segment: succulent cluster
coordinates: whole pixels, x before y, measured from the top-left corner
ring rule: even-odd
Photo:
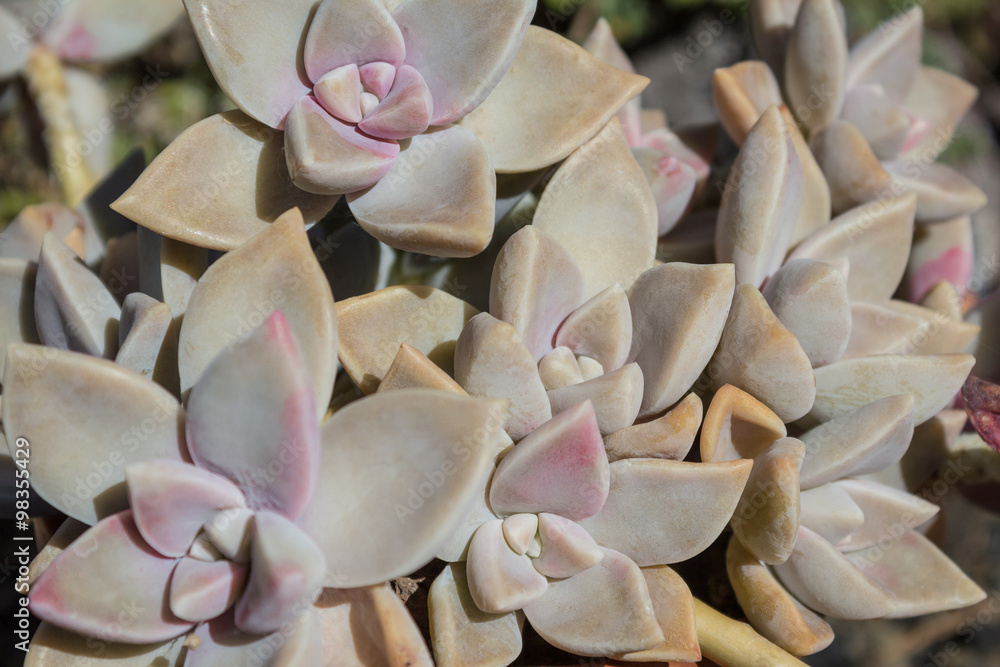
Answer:
[[[524,623],[557,650],[620,661],[792,665],[835,639],[826,619],[906,618],[975,604],[986,596],[924,533],[939,507],[916,493],[958,441],[987,450],[954,402],[972,370],[980,326],[966,321],[973,265],[970,216],[986,203],[982,191],[936,160],[976,95],[969,83],[920,64],[922,16],[918,7],[886,23],[849,49],[837,0],[751,3],[753,32],[761,58],[715,71],[714,92],[722,127],[739,149],[713,200],[714,130],[669,130],[664,114],[640,107],[644,84],[602,19],[582,47],[531,23],[534,1],[314,0],[244,6],[213,0],[184,3],[214,76],[239,109],[208,118],[187,130],[147,167],[133,153],[78,204],[28,207],[0,236],[0,325],[3,433],[31,443],[32,510],[67,516],[32,564],[29,609],[42,621],[26,657],[29,667],[73,665],[508,665],[521,656]],[[750,627],[703,604],[673,566],[721,545],[731,589]],[[432,564],[423,626],[389,583]],[[997,397],[981,386],[971,406],[980,433],[995,427]],[[386,285],[386,257],[403,267],[384,288],[335,295],[346,266],[353,285]],[[355,222],[382,245],[383,253],[356,253]],[[432,268],[416,278],[404,268],[417,260]]]

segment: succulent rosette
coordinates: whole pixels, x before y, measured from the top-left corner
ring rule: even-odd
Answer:
[[[440,256],[467,257],[483,250],[493,235],[497,173],[536,171],[559,161],[592,136],[647,80],[604,64],[561,36],[528,25],[535,9],[534,1],[437,3],[420,0],[385,3],[381,0],[328,0],[322,3],[263,4],[252,12],[220,2],[188,3],[188,13],[218,83],[241,109],[203,120],[179,137],[115,206],[121,213],[166,236],[205,247],[228,250],[237,247],[291,206],[299,206],[309,224],[324,216],[344,194],[355,218],[367,231],[391,247]],[[251,38],[261,31],[270,36],[263,46]],[[575,109],[570,119],[562,111]]]
[[[942,278],[964,287],[972,271],[970,215],[986,205],[985,193],[955,170],[934,160],[951,144],[956,126],[977,97],[976,88],[955,75],[920,64],[924,13],[918,6],[881,24],[849,49],[839,5],[831,0],[812,0],[795,3],[763,1],[752,6],[754,40],[765,61],[748,61],[715,71],[714,96],[722,125],[737,144],[741,144],[767,107],[777,106],[785,122],[802,182],[802,206],[789,243],[793,245],[829,222],[831,212],[837,216],[866,203],[887,202],[910,193],[916,195],[915,220],[930,238],[924,241],[908,276],[907,293],[917,302]]]
[[[310,246],[300,213],[291,210],[250,243],[214,262],[191,291],[173,355],[185,408],[172,393],[132,369],[81,353],[22,343],[9,344],[4,379],[4,428],[10,438],[26,437],[32,445],[31,477],[35,494],[71,517],[33,565],[32,612],[47,621],[31,650],[39,666],[94,654],[93,641],[113,642],[115,655],[133,655],[122,644],[143,645],[133,653],[176,660],[186,644],[186,664],[239,663],[269,646],[277,660],[321,661],[348,649],[427,656],[427,650],[398,598],[377,583],[414,571],[431,558],[460,522],[491,467],[502,416],[498,402],[423,390],[355,402],[320,424],[334,387],[337,324],[330,288]],[[405,518],[398,510],[427,478],[439,479],[433,494]],[[42,407],[52,400],[75,403],[66,420],[52,420]],[[367,631],[350,626],[351,613],[375,614]],[[117,621],[123,605],[134,599],[136,611],[126,622]]]

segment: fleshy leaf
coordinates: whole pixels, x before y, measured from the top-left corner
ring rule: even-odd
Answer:
[[[486,100],[463,120],[463,126],[473,131],[485,145],[497,173],[513,173],[535,171],[560,161],[597,134],[625,103],[648,85],[648,79],[621,70],[601,62],[567,39],[552,31],[529,25],[520,49],[506,74]],[[565,112],[570,109],[574,110],[571,116]]]
[[[313,609],[307,607],[279,631],[264,636],[242,632],[235,626],[232,612],[198,626],[193,636],[197,639],[197,648],[189,649],[184,667],[231,667],[235,665],[252,664],[266,654],[268,667],[320,667],[323,663],[323,634],[319,617]]]
[[[170,584],[169,604],[171,612],[180,618],[192,622],[208,621],[223,614],[236,600],[246,579],[247,567],[227,560],[206,562],[190,558],[183,558],[177,565],[172,576]]]
[[[305,532],[282,515],[267,510],[255,512],[251,545],[250,568],[246,588],[235,608],[235,624],[241,630],[255,634],[265,634],[279,630],[312,604],[320,594],[326,574],[326,564],[322,553]]]
[[[616,655],[616,659],[631,662],[662,662],[666,661],[697,662],[701,661],[702,657],[697,638],[695,612],[692,595],[681,577],[668,566],[641,568],[653,606],[654,611],[665,640],[663,644],[648,650]]]
[[[792,110],[811,133],[820,130],[839,116],[846,87],[846,73],[848,61],[848,52],[846,36],[838,11],[839,4],[834,0],[803,0],[788,38],[785,68],[784,84]]]
[[[415,286],[393,286],[379,291],[340,301],[336,307],[340,336],[340,360],[349,375],[362,391],[369,394],[374,392],[389,369],[401,345],[405,343],[427,356],[447,373],[453,373],[455,344],[467,321],[477,314],[477,309],[446,292],[431,287]]]
[[[364,229],[381,241],[394,248],[446,257],[469,257],[484,250],[493,236],[496,179],[485,150],[476,137],[465,128],[452,126],[414,136],[402,149],[383,178],[370,189],[349,194],[347,198],[351,211]]]
[[[610,464],[611,484],[607,502],[598,514],[579,522],[600,544],[609,548],[617,547],[641,566],[668,564],[685,560],[701,552],[717,538],[733,515],[753,464],[749,459],[719,463],[692,463],[653,459],[623,459]],[[658,511],[654,508],[670,508],[670,511]]]
[[[81,352],[100,357],[113,358],[118,348],[118,322],[121,316],[120,306],[98,277],[89,270],[67,245],[50,233],[44,238],[35,281],[35,317],[39,337],[46,346]]]
[[[197,1],[185,0],[185,6],[204,54],[216,81],[229,98],[251,117],[273,128],[281,128],[285,117],[297,100],[309,93],[309,84],[299,58],[311,14],[317,0],[296,0],[251,11],[222,0]],[[245,40],[243,36],[268,34],[266,43]]]
[[[782,105],[781,91],[773,73],[766,63],[759,61],[743,61],[726,68],[716,69],[713,74],[713,100],[723,126],[730,137],[738,146],[742,144],[751,129],[769,107]]]
[[[635,361],[643,371],[644,393],[640,415],[647,415],[661,412],[680,399],[695,382],[713,355],[722,335],[734,289],[734,266],[725,264],[701,266],[681,263],[671,263],[646,271],[628,291],[633,324],[633,338],[629,361]]]
[[[961,286],[963,293],[973,278],[974,270],[974,245],[972,221],[968,215],[951,220],[916,227],[906,275],[908,299],[914,302],[922,301],[941,281],[948,281],[954,286]],[[960,306],[949,311],[954,319],[963,319]]]
[[[780,418],[768,407],[746,392],[732,385],[723,385],[715,394],[705,416],[701,431],[700,452],[702,461],[709,462],[731,461],[743,458],[752,459],[774,443],[787,435],[786,427]]]
[[[633,425],[616,431],[606,436],[604,442],[608,458],[612,461],[625,458],[662,458],[676,460],[683,460],[689,452],[702,421],[703,407],[701,399],[695,393],[691,393],[663,416],[648,422]]]
[[[726,555],[726,568],[739,604],[756,630],[783,649],[794,655],[810,655],[827,647],[834,639],[833,630],[822,618],[798,602],[781,586],[768,569],[755,558],[734,535],[730,540]]]
[[[777,577],[788,590],[805,605],[819,613],[843,620],[861,620],[884,617],[897,609],[897,600],[891,591],[859,570],[831,544],[806,528],[800,528],[794,551],[786,562],[773,568]]]
[[[916,531],[910,531],[893,544],[887,547],[880,543],[866,550],[852,553],[846,558],[862,572],[891,591],[896,596],[896,607],[887,618],[907,618],[971,606],[987,598],[986,593],[928,539]],[[920,573],[934,572],[934,576],[925,576]]]
[[[842,477],[861,475],[880,470],[896,462],[903,456],[912,438],[914,423],[914,396],[907,394],[889,396],[841,414],[806,432],[801,437],[807,449],[800,476],[801,487],[808,489]]]
[[[196,464],[231,480],[243,490],[251,509],[270,509],[295,521],[304,509],[314,489],[320,447],[316,405],[303,359],[294,335],[281,311],[277,311],[245,340],[223,350],[205,370],[188,397],[187,440],[191,455]]]
[[[864,524],[865,518],[861,509],[844,489],[836,483],[832,483],[801,491],[800,496],[800,524],[834,545],[838,544],[852,532]]]
[[[285,154],[288,172],[294,185],[302,190],[320,195],[339,195],[367,188],[375,184],[389,172],[400,150],[399,145],[394,141],[376,138],[363,133],[359,127],[334,118],[310,95],[298,100],[288,113],[284,137]]]
[[[604,556],[598,564],[570,578],[551,582],[545,594],[524,608],[524,612],[533,629],[550,644],[578,655],[599,656],[637,651],[653,648],[663,643],[664,638],[657,621],[647,586],[640,570],[627,556],[610,549],[602,549]],[[597,614],[591,603],[595,598],[603,601]]]
[[[877,157],[886,160],[894,158],[906,143],[911,129],[911,118],[900,108],[887,99],[883,89],[879,86],[866,85],[849,90],[846,96],[842,118],[852,124],[862,133]]]
[[[293,332],[303,358],[308,360],[307,372],[310,376],[318,414],[324,414],[332,392],[336,368],[337,332],[335,310],[329,284],[309,244],[300,212],[293,208],[251,241],[217,260],[203,276],[191,296],[180,332],[179,366],[182,392],[189,392],[218,353],[236,341],[245,339],[275,311],[280,308]]]
[[[366,115],[358,125],[359,129],[371,136],[394,140],[404,140],[426,131],[434,108],[431,94],[419,72],[409,65],[404,65],[396,70],[392,87],[376,108]]]
[[[501,516],[523,512],[547,512],[578,520],[594,514],[604,505],[608,491],[608,464],[592,403],[583,402],[561,413],[529,434],[501,461],[491,485],[490,506]]]
[[[167,602],[169,580],[178,560],[157,554],[143,541],[128,510],[108,517],[86,532],[45,571],[32,588],[29,609],[37,617],[77,633],[104,640],[141,644],[165,641],[184,633],[195,625],[177,618],[169,610]],[[129,610],[130,623],[121,622],[123,610]]]
[[[914,351],[916,341],[924,339],[930,326],[929,322],[919,317],[890,309],[884,306],[859,302],[851,303],[852,330],[848,345],[840,360],[880,354],[904,354]]]
[[[827,420],[882,398],[903,394],[914,394],[913,422],[918,425],[924,422],[942,409],[948,406],[965,381],[974,363],[972,355],[947,354],[943,355],[881,355],[857,358],[835,363],[816,370],[816,400],[810,413],[813,418]]]
[[[61,511],[87,524],[92,524],[102,517],[126,508],[125,469],[129,463],[155,458],[185,459],[187,455],[184,439],[184,410],[169,392],[134,372],[107,361],[80,354],[23,344],[11,344],[7,351],[7,362],[3,379],[3,422],[8,435],[27,438],[38,455],[31,457],[29,464],[33,492]],[[54,419],[46,406],[60,405],[61,419]]]
[[[829,184],[833,214],[838,215],[863,204],[887,199],[901,191],[893,187],[893,177],[883,166],[862,133],[853,125],[845,120],[837,120],[812,137],[810,143],[813,153]]]
[[[792,438],[784,438],[774,443],[754,458],[752,470],[731,521],[735,536],[758,558],[765,563],[776,564],[786,561],[795,544],[800,520],[799,489],[799,472],[806,449],[802,441]]]
[[[952,168],[940,163],[914,166],[911,160],[904,159],[885,163],[884,167],[893,179],[893,188],[917,194],[916,221],[923,223],[933,223],[975,213],[987,204],[987,195],[970,180]]]
[[[521,628],[522,622],[514,612],[501,615],[488,614],[477,607],[470,594],[464,564],[451,564],[445,568],[430,587],[428,599],[432,633],[431,637],[436,663],[441,667],[464,667],[468,665],[510,664],[520,653],[522,647]]]
[[[402,343],[392,363],[378,387],[378,392],[412,388],[431,388],[462,395],[466,394],[465,390],[452,378],[420,351],[406,343]]]
[[[751,129],[731,170],[725,185],[716,228],[716,257],[718,262],[731,262],[735,265],[737,284],[747,283],[758,286],[781,265],[794,233],[801,210],[803,174],[802,167],[778,107],[770,107]],[[762,169],[757,166],[764,159],[774,168]]]
[[[709,375],[715,388],[731,384],[757,397],[786,423],[799,419],[809,412],[816,394],[814,376],[810,361],[797,339],[776,317],[759,291],[749,283],[738,286],[718,348],[709,369]]]
[[[134,463],[127,468],[126,477],[133,520],[147,544],[164,556],[181,557],[187,553],[203,524],[222,509],[245,507],[244,495],[233,483],[211,472],[177,461],[155,459]]]
[[[531,559],[526,555],[520,555],[513,551],[507,543],[502,532],[502,521],[498,519],[486,523],[479,527],[470,543],[466,568],[469,589],[472,599],[480,610],[493,614],[505,613],[517,610],[544,594],[548,586],[547,579],[533,567]]]
[[[170,308],[167,304],[158,302],[144,294],[136,292],[126,297],[122,310],[119,332],[120,343],[115,362],[157,382],[172,392],[179,395],[179,379],[177,373],[177,334]]]
[[[603,557],[603,553],[594,540],[582,527],[570,520],[556,514],[540,513],[538,517],[539,535],[541,543],[540,555],[533,560],[533,565],[541,574],[552,578],[561,579],[573,576],[597,564]]]
[[[629,355],[632,338],[632,319],[627,295],[620,285],[616,284],[597,294],[570,314],[560,327],[555,342],[557,346],[566,346],[578,355],[585,355],[596,359],[606,371],[613,371],[624,365]]]
[[[408,0],[393,10],[393,16],[402,31],[406,47],[406,62],[422,74],[433,96],[434,110],[431,125],[443,125],[457,121],[481,104],[501,80],[514,60],[535,10],[535,2],[531,0],[515,0],[498,4],[483,0],[466,0],[457,4],[445,4],[431,0]]]
[[[657,233],[657,215],[655,203],[644,174],[632,155],[619,122],[614,119],[592,139],[575,151],[559,168],[546,187],[533,217],[533,225],[559,242],[569,251],[583,272],[585,298],[590,298],[617,283],[627,289],[643,271],[654,265]],[[618,175],[610,183],[606,177],[610,168]]]
[[[563,245],[534,226],[529,225],[515,233],[500,250],[493,268],[490,291],[490,314],[513,325],[536,360],[552,350],[557,330],[566,317],[584,302],[583,276],[576,262]]]
[[[789,255],[789,260],[805,258],[829,262],[837,258],[847,258],[851,264],[846,281],[851,300],[878,303],[889,299],[895,291],[905,271],[909,256],[916,200],[913,195],[907,195],[869,203],[847,211],[802,241]]]
[[[925,163],[932,163],[944,149],[952,143],[952,137],[956,126],[975,101],[979,92],[977,87],[953,74],[931,67],[921,66],[904,105],[907,110],[917,118],[914,124],[918,130],[912,131],[901,155]]]
[[[241,111],[231,111],[212,116],[188,128],[156,158],[129,189],[111,206],[115,211],[165,236],[201,247],[220,250],[231,250],[242,245],[292,207],[300,207],[307,223],[314,223],[332,209],[339,197],[307,193],[294,185],[288,172],[284,152],[284,135],[250,118]]]
[[[42,622],[34,634],[23,667],[48,667],[55,664],[72,664],[78,667],[147,667],[161,663],[163,667],[183,667],[182,653],[184,648],[184,637],[160,643],[139,645],[119,643],[97,642],[92,638],[64,630],[50,623]]]
[[[552,413],[556,415],[584,401],[589,401],[593,404],[601,434],[608,435],[633,424],[639,412],[643,394],[643,374],[637,363],[630,363],[616,370],[588,379],[585,372],[583,382],[548,391],[548,399],[551,405]],[[587,356],[579,359],[586,360]]]
[[[861,479],[843,479],[833,484],[847,492],[854,504],[860,508],[864,516],[864,523],[835,545],[843,552],[854,552],[876,545],[885,548],[906,531],[921,526],[935,516],[940,508],[936,505],[918,496],[883,485],[873,481]]]
[[[34,262],[11,258],[0,259],[0,349],[5,350],[10,343],[39,343],[35,321],[34,302],[34,289],[37,266]],[[0,375],[4,369],[6,360],[5,354],[0,364]]]
[[[788,262],[769,279],[762,293],[775,316],[796,338],[814,367],[828,364],[840,358],[848,345],[851,332],[851,311],[846,276],[828,263],[801,259]]]
[[[398,26],[381,0],[326,0],[318,3],[305,40],[303,57],[306,74],[312,82],[316,82],[327,73],[342,66],[351,65],[359,66],[376,62],[396,67],[402,63],[405,52],[403,37]]]
[[[455,379],[470,395],[509,400],[508,419],[505,428],[512,439],[519,440],[552,418],[551,408],[534,359],[519,337],[514,327],[484,312],[469,320],[457,341],[455,351]]]
[[[326,556],[329,571],[326,585],[345,587],[377,583],[413,572],[432,558],[465,519],[476,493],[481,493],[495,456],[503,422],[502,410],[496,401],[459,396],[430,389],[411,389],[375,394],[341,408],[323,424],[321,435],[323,443],[318,476],[325,481],[314,493],[302,523]]]
[[[917,5],[877,26],[851,48],[847,69],[847,88],[853,88],[864,85],[873,85],[881,87],[890,99],[897,103],[904,101],[912,88],[920,68],[924,15],[921,7]]]

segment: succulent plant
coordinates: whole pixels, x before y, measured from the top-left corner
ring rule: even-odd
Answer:
[[[716,71],[715,94],[723,126],[739,147],[716,210],[699,210],[714,148],[641,106],[642,79],[601,20],[582,48],[529,23],[534,2],[433,4],[423,0],[326,0],[249,8],[214,2],[185,4],[218,83],[240,108],[195,124],[144,170],[134,156],[76,209],[53,204],[27,209],[0,238],[3,425],[7,441],[30,440],[32,492],[68,517],[31,566],[30,610],[44,621],[33,640],[28,667],[108,661],[112,664],[217,665],[432,664],[421,630],[387,582],[443,560],[428,591],[430,641],[438,665],[508,664],[520,658],[524,620],[556,650],[619,661],[791,665],[834,640],[827,618],[903,618],[975,604],[984,592],[924,535],[938,508],[918,491],[953,456],[997,457],[954,406],[962,385],[979,429],[995,422],[995,389],[967,381],[981,327],[966,318],[973,300],[971,214],[985,202],[974,186],[934,161],[974,96],[958,78],[919,65],[919,8],[883,26],[848,52],[842,19],[833,0],[752,4],[760,61]],[[726,544],[726,572],[751,628],[701,603],[672,565]],[[349,297],[335,303],[331,287],[333,263],[353,281]],[[393,269],[375,252],[365,232],[395,249]],[[334,258],[322,263],[314,248],[330,244]],[[124,285],[111,280],[116,269],[138,277]],[[938,84],[955,93],[947,101],[928,92]]]
[[[300,207],[308,223],[318,220],[344,194],[356,220],[372,235],[393,247],[442,256],[468,257],[482,251],[492,238],[496,192],[495,172],[538,170],[561,159],[596,132],[622,103],[645,86],[645,79],[599,63],[553,32],[527,27],[536,3],[523,0],[496,6],[465,2],[446,5],[418,0],[401,2],[327,0],[313,12],[313,1],[249,13],[223,3],[186,3],[202,47],[219,83],[241,109],[204,120],[176,139],[114,208],[158,233],[201,246],[228,250],[238,246],[292,205]],[[567,124],[561,110],[585,95],[591,104]],[[244,38],[265,30],[271,36],[263,49]],[[560,88],[570,89],[571,99],[558,99]],[[435,34],[441,25],[449,26],[446,37]],[[538,69],[543,60],[552,73]]]

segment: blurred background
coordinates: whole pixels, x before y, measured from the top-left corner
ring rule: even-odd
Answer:
[[[711,97],[712,70],[753,57],[746,20],[747,1],[665,0],[540,0],[534,23],[581,42],[600,16],[606,17],[640,73],[652,79],[644,94],[644,107],[664,109],[672,127],[713,122],[716,118]],[[838,637],[829,649],[804,661],[818,667],[852,665],[879,667],[981,667],[1000,664],[1000,519],[960,489],[950,488],[939,498],[944,511],[932,530],[946,551],[990,596],[977,607],[906,621],[833,623]],[[954,72],[980,87],[980,98],[941,160],[959,169],[989,195],[991,204],[975,217],[977,256],[995,259],[1000,253],[1000,155],[996,138],[1000,122],[1000,2],[987,0],[927,0],[921,3],[926,17],[924,63]],[[184,19],[169,34],[135,58],[114,65],[87,68],[106,86],[116,131],[100,147],[112,164],[138,145],[149,161],[185,128],[206,117],[234,107],[219,90]],[[61,200],[60,190],[49,174],[39,119],[21,79],[0,84],[0,229],[27,204]],[[741,615],[725,577],[722,548],[715,548],[679,568],[699,596],[731,616]],[[844,0],[851,42],[878,23],[913,6],[913,0]],[[8,522],[0,522],[0,601],[8,603],[16,571]],[[0,666],[20,664],[21,657],[11,650],[10,612],[0,609]],[[520,664],[592,664],[563,655],[539,655],[526,651]],[[735,153],[735,147],[722,144],[718,157],[723,166]],[[416,611],[421,603],[417,594],[409,604]]]

